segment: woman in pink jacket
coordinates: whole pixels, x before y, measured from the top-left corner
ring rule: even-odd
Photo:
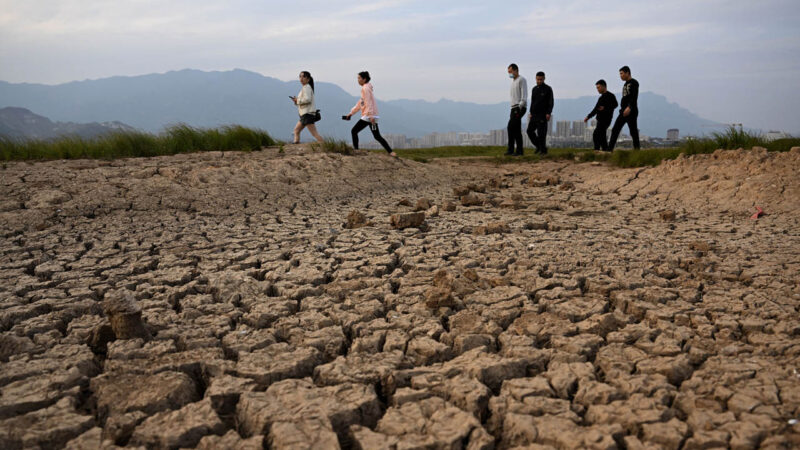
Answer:
[[[348,120],[359,111],[361,112],[361,118],[354,126],[351,131],[354,149],[359,149],[359,144],[358,133],[368,126],[369,126],[372,132],[374,139],[381,144],[386,151],[393,157],[397,156],[386,141],[380,134],[377,122],[379,118],[375,99],[373,93],[373,87],[370,81],[370,74],[366,71],[358,73],[358,82],[361,87],[361,97],[348,115],[343,117]]]

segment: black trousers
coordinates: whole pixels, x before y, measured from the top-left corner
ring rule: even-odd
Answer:
[[[523,154],[523,142],[521,120],[525,113],[525,108],[521,108],[513,107],[511,111],[507,129],[508,133],[508,147],[507,154],[514,154],[516,145],[516,154]]]
[[[532,117],[528,124],[526,132],[529,138],[535,147],[537,153],[547,154],[546,137],[548,129],[548,122],[545,116],[532,116]]]
[[[597,150],[609,151],[609,145],[607,139],[607,129],[611,124],[611,120],[609,119],[606,121],[598,121],[595,129],[593,135],[594,149]]]
[[[372,132],[374,139],[381,144],[386,151],[391,154],[392,150],[389,145],[386,141],[380,134],[377,122],[373,124],[371,122],[363,120],[358,120],[357,122],[351,130],[351,134],[353,142],[354,149],[359,149],[359,144],[358,133],[365,128],[369,126]]]
[[[638,111],[631,111],[631,113],[626,117],[620,112],[613,126],[609,144],[609,149],[613,151],[622,128],[627,123],[629,130],[633,143],[633,149],[639,149],[640,147],[639,134],[637,121],[638,117]]]

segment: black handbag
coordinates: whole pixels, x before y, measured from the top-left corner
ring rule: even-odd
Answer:
[[[314,121],[316,122],[321,120],[321,115],[320,110],[316,110],[315,114],[314,115]]]

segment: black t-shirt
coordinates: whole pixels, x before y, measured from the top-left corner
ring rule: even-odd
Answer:
[[[630,107],[632,112],[638,111],[638,102],[639,84],[637,80],[632,78],[624,83],[620,105],[620,106],[623,111],[626,107]]]

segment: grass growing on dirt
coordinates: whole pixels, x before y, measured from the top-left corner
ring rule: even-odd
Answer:
[[[680,147],[662,148],[649,148],[638,150],[617,149],[613,153],[597,152],[590,149],[570,148],[551,148],[546,156],[535,155],[532,149],[525,149],[525,155],[521,157],[505,156],[506,147],[493,146],[471,147],[454,146],[420,149],[411,149],[397,150],[399,157],[425,162],[438,158],[469,157],[492,161],[500,164],[520,161],[557,160],[568,159],[582,162],[607,161],[618,167],[632,167],[655,166],[666,160],[675,159],[681,154],[691,155],[712,153],[718,149],[751,148],[757,146],[765,147],[770,151],[787,151],[795,146],[800,146],[800,138],[783,139],[767,142],[761,136],[739,129],[731,128],[723,133],[714,133],[708,138],[689,138]]]
[[[204,151],[249,151],[258,150],[263,147],[276,145],[276,141],[266,131],[235,125],[212,129],[196,128],[182,124],[169,127],[157,135],[141,132],[119,132],[91,139],[69,136],[51,140],[16,140],[0,137],[0,161],[17,160],[72,159],[82,158],[107,159],[130,157],[145,157]]]
[[[329,138],[324,138],[322,143],[315,142],[311,144],[311,150],[321,151],[346,155],[353,155],[355,151],[346,141]]]

